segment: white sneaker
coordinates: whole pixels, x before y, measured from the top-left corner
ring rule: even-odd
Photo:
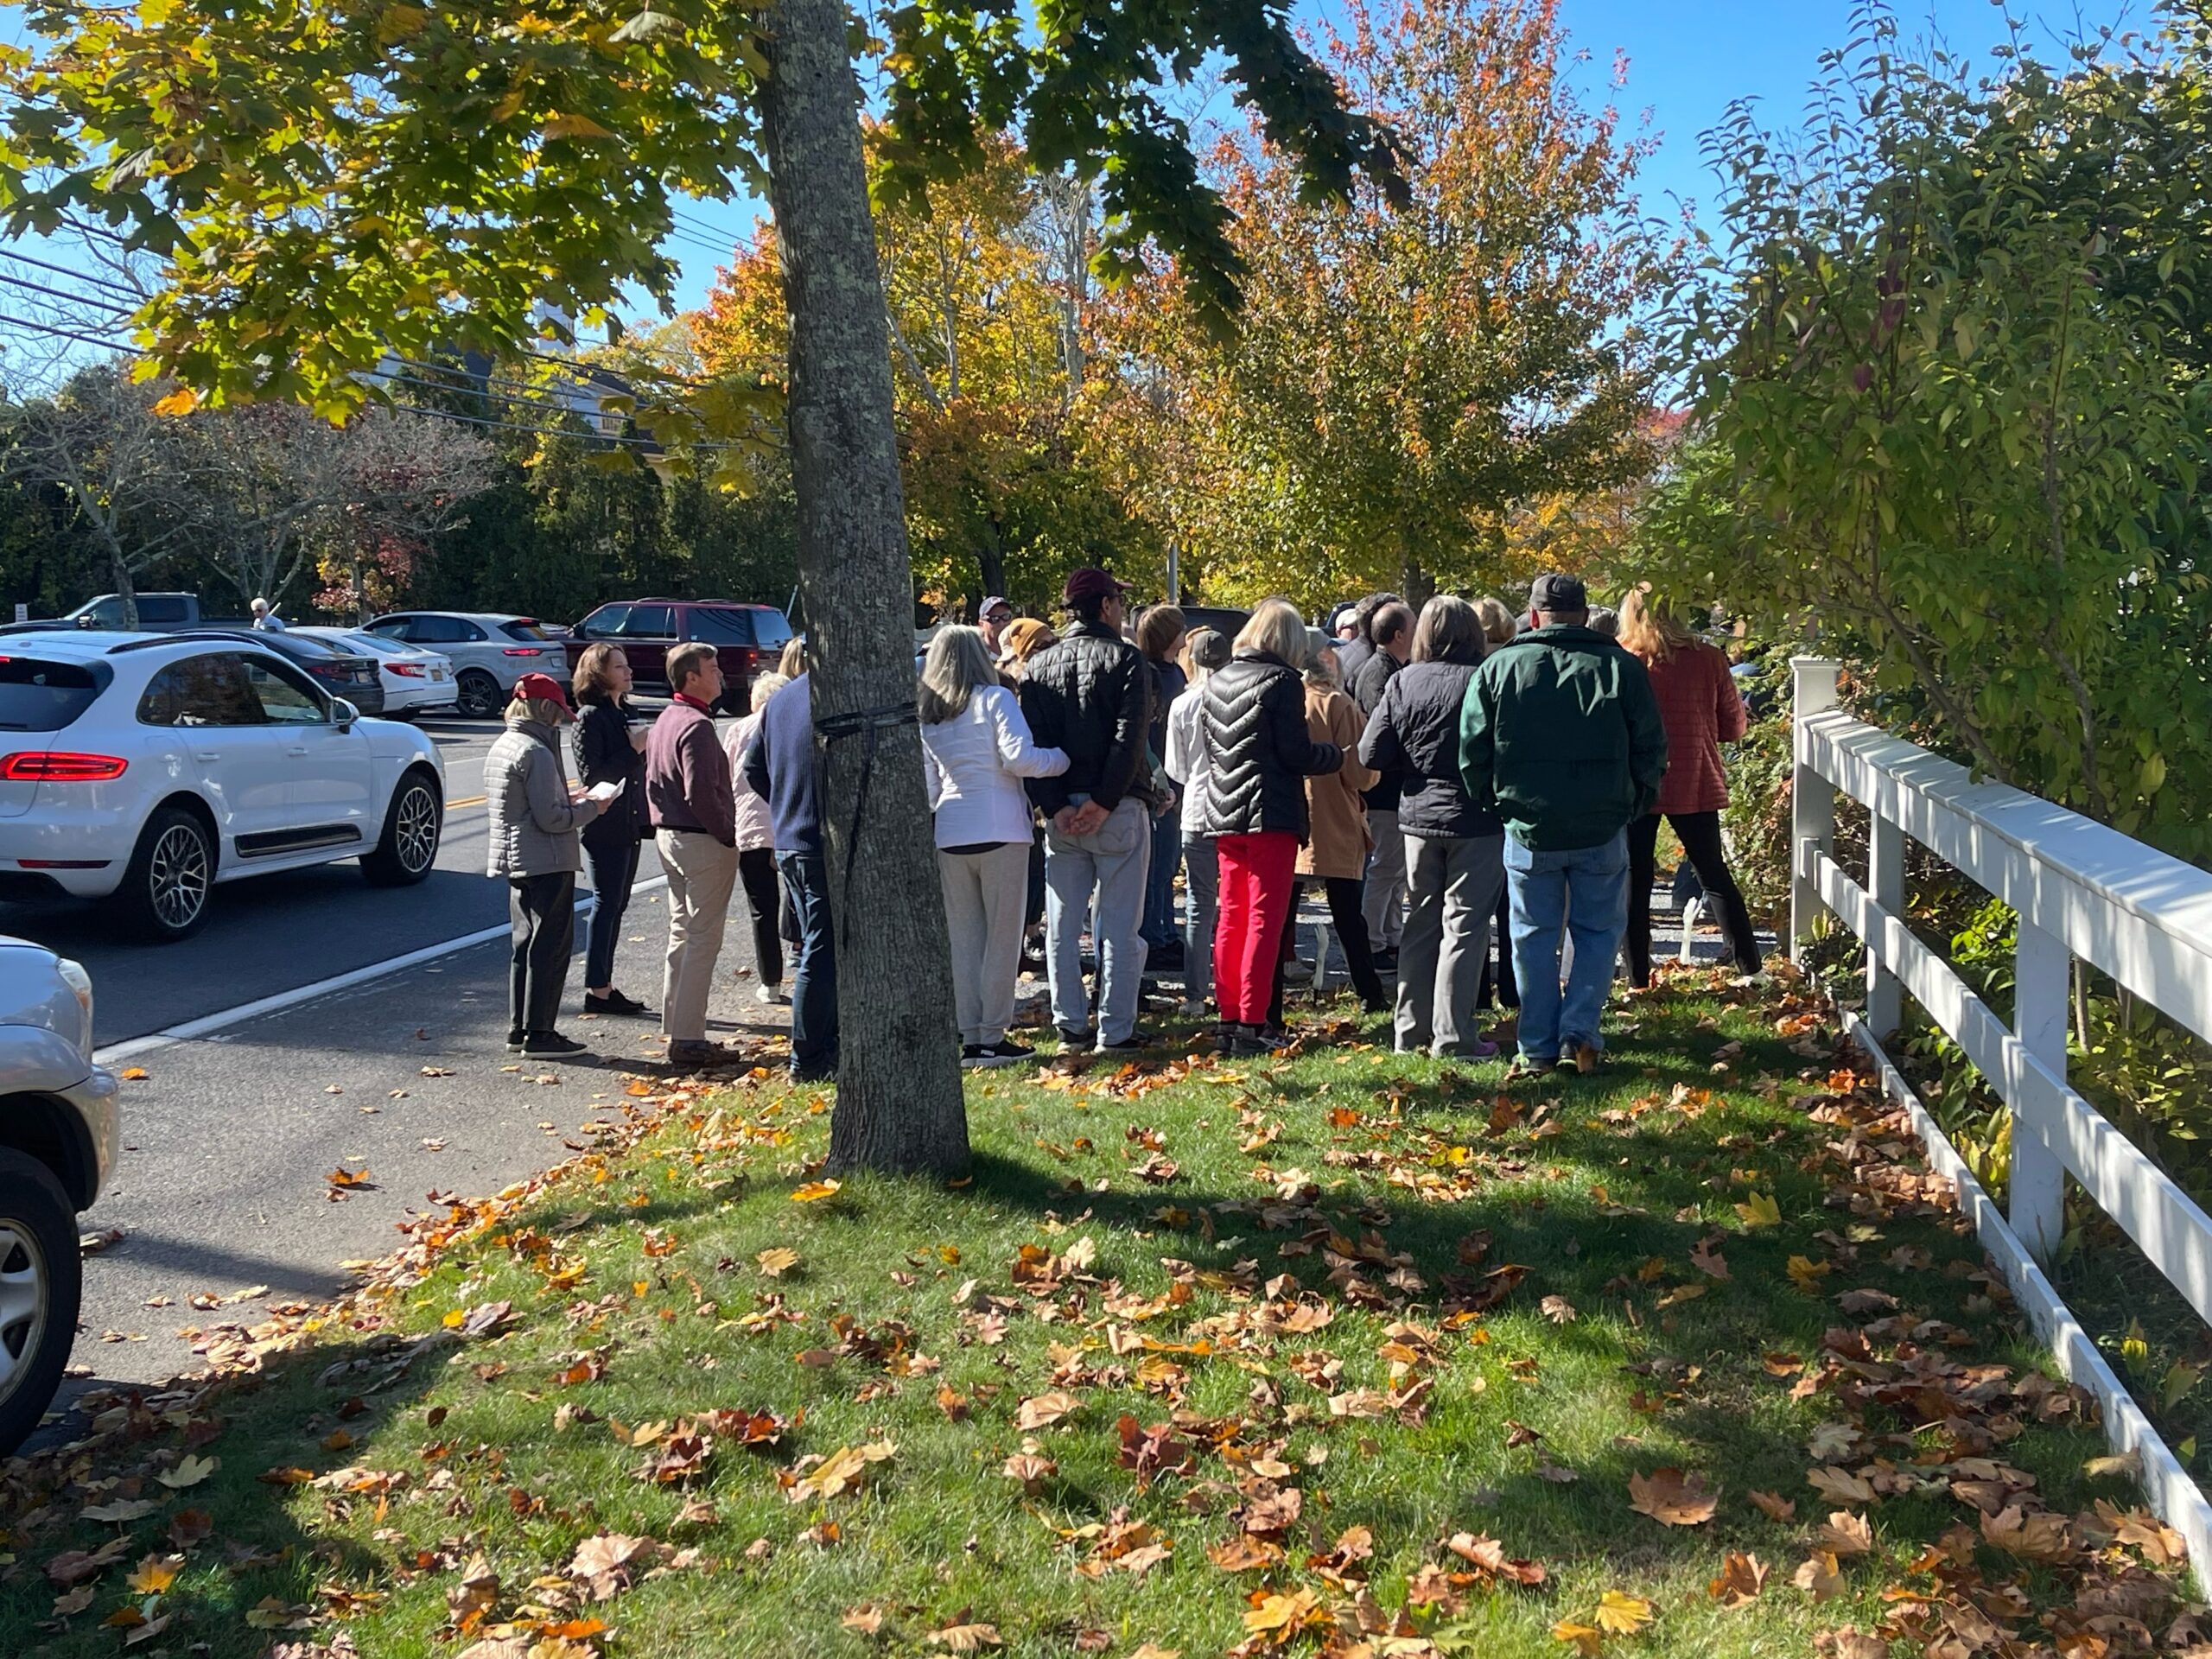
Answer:
[[[756,988],[756,1001],[761,1004],[772,1006],[788,1005],[791,1001],[791,997],[782,986],[763,983]]]

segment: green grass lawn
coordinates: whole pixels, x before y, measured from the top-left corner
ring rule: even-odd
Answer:
[[[426,1276],[362,1297],[294,1350],[194,1404],[118,1409],[97,1446],[0,1485],[0,1654],[199,1654],[536,1656],[921,1652],[1474,1654],[1881,1655],[1937,1639],[1995,1628],[2047,1644],[2094,1615],[2164,1629],[2183,1590],[2158,1532],[2089,1509],[2136,1502],[2071,1395],[2043,1376],[1965,1236],[1870,1097],[1850,1095],[1797,1007],[1735,1006],[1701,974],[1623,1007],[1607,1070],[1503,1085],[1503,1068],[1397,1058],[1346,1021],[1289,1059],[978,1077],[968,1090],[976,1168],[966,1185],[857,1179],[810,1199],[829,1103],[769,1077],[674,1108],[628,1153],[594,1156],[424,1259]],[[49,1560],[119,1539],[124,1546],[58,1623]]]

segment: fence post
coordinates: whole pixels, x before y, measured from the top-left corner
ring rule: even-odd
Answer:
[[[2015,972],[2014,1030],[2020,1045],[2062,1080],[2066,1076],[2070,953],[2064,939],[2031,923],[2024,914],[2018,918]],[[2024,1112],[2018,1096],[2018,1079],[2007,1079],[2012,1134],[2008,1214],[2013,1229],[2039,1261],[2047,1264],[2063,1236],[2064,1168],[2055,1147],[2056,1126],[2041,1123]]]
[[[1877,905],[1902,919],[1905,906],[1904,869],[1904,832],[1877,810],[1871,816],[1869,853],[1869,890]],[[1866,954],[1866,1022],[1875,1037],[1886,1039],[1898,1029],[1902,1018],[1901,987],[1896,976],[1881,964],[1875,944],[1869,940]]]
[[[1791,955],[1800,961],[1822,906],[1814,885],[1804,873],[1808,844],[1825,852],[1832,843],[1834,823],[1834,786],[1809,764],[1810,741],[1803,723],[1808,717],[1834,709],[1838,702],[1838,661],[1813,656],[1791,658],[1793,678],[1792,866]]]

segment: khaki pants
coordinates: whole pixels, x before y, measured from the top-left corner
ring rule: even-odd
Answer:
[[[707,1005],[738,868],[737,850],[703,833],[657,830],[654,842],[668,882],[669,940],[663,988],[662,1029],[673,1041],[704,1041]]]

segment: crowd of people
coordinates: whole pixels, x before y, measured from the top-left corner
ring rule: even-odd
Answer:
[[[1727,865],[1719,821],[1728,792],[1720,747],[1743,735],[1746,718],[1725,652],[1693,632],[1666,598],[1639,588],[1615,611],[1595,607],[1573,575],[1538,577],[1518,618],[1499,600],[1370,594],[1313,630],[1288,599],[1263,600],[1231,638],[1162,604],[1132,615],[1125,586],[1100,569],[1069,575],[1058,626],[988,598],[976,626],[940,628],[920,661],[918,711],[963,1064],[980,1068],[1024,1061],[1034,1052],[1012,1034],[1024,965],[1041,969],[1062,1048],[1133,1055],[1154,1041],[1141,1022],[1146,985],[1179,974],[1183,1014],[1213,1017],[1224,1052],[1255,1054],[1280,1047],[1301,889],[1319,889],[1353,991],[1370,1014],[1388,1014],[1398,1051],[1488,1059],[1499,1046],[1479,1029],[1484,1009],[1511,1010],[1518,1068],[1595,1067],[1618,962],[1638,988],[1650,979],[1650,897],[1662,819],[1673,829],[1745,975],[1760,971],[1758,936]],[[493,874],[509,881],[514,938],[510,1047],[533,1055],[576,1052],[555,1025],[572,947],[575,875],[588,861],[597,896],[585,967],[587,1011],[651,1017],[613,983],[614,949],[644,837],[652,839],[669,886],[669,938],[659,1016],[674,1063],[702,1065],[728,1056],[707,1038],[706,1007],[730,905],[741,884],[751,918],[759,999],[791,1006],[791,1076],[804,1082],[834,1077],[838,1047],[835,953],[817,772],[819,747],[801,645],[795,640],[724,741],[710,713],[722,690],[715,652],[702,645],[670,652],[671,705],[648,725],[628,709],[629,668],[619,646],[594,645],[575,671],[580,789],[568,787],[559,731],[574,715],[564,688],[542,674],[524,677],[486,765]]]

